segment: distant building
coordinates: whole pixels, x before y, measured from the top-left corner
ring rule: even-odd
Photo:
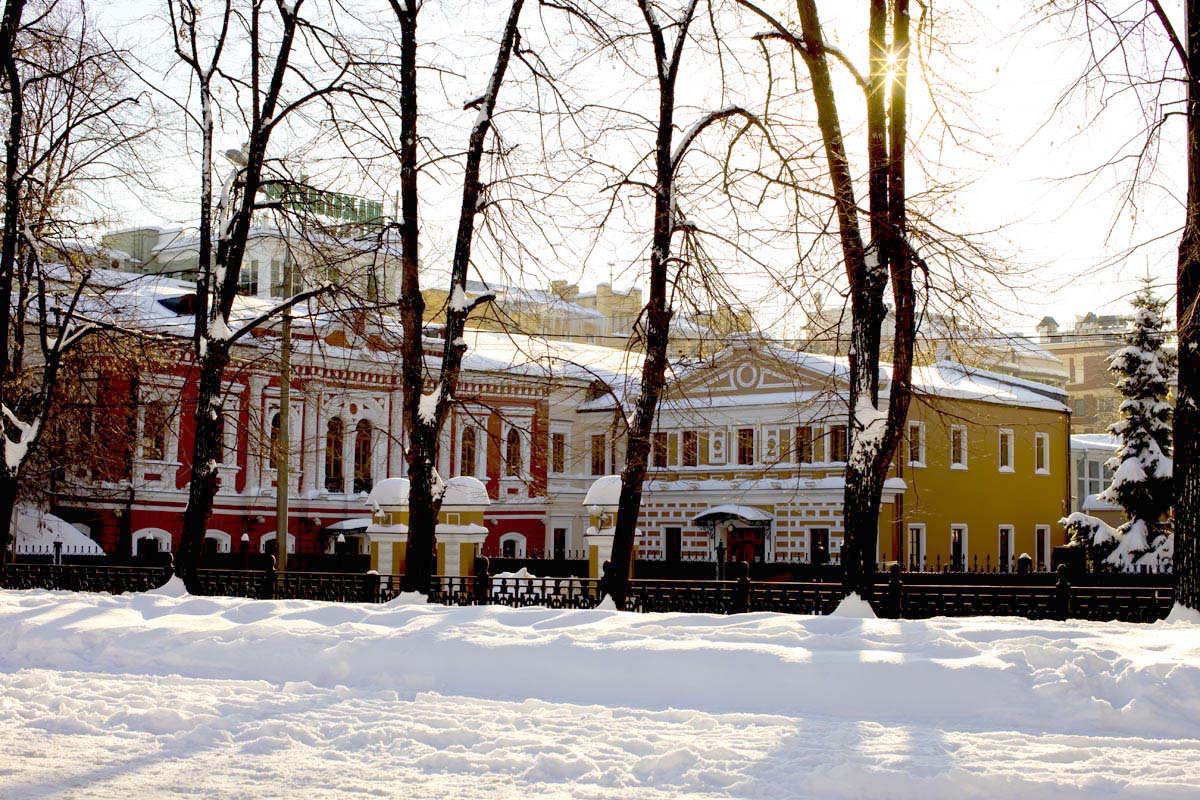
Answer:
[[[1075,433],[1105,433],[1109,425],[1116,421],[1121,399],[1116,389],[1114,379],[1108,369],[1108,359],[1115,350],[1124,345],[1124,340],[1131,318],[1123,315],[1098,315],[1090,312],[1077,318],[1072,328],[1062,329],[1053,317],[1045,317],[1037,327],[1040,346],[1060,359],[1066,366],[1068,377],[1063,385],[1070,395],[1073,415],[1072,428]]]
[[[336,276],[340,283],[353,283],[361,296],[384,302],[396,299],[399,287],[399,263],[396,257],[385,257],[386,251],[379,247],[378,237],[369,235],[340,237],[321,235],[303,235],[266,224],[257,223],[251,228],[240,276],[240,295],[248,297],[283,297],[312,286],[328,277]],[[199,237],[194,229],[147,227],[111,231],[100,238],[103,246],[128,258],[118,267],[136,273],[162,275],[187,281],[195,281],[199,258]]]
[[[600,345],[621,349],[643,350],[637,329],[645,304],[642,288],[614,289],[610,283],[599,283],[591,292],[580,292],[578,285],[554,279],[547,290],[536,290],[479,281],[467,281],[467,297],[473,299],[489,292],[495,295],[495,300],[479,308],[471,317],[471,327]],[[671,322],[671,356],[686,356],[716,352],[724,348],[729,338],[750,333],[755,325],[748,311],[721,306],[707,312],[674,316]],[[445,288],[427,288],[424,292],[427,322],[443,322],[449,293]]]
[[[915,361],[918,366],[949,360],[1018,378],[1061,387],[1068,378],[1066,367],[1060,358],[1023,334],[987,331],[949,315],[928,313],[921,317],[915,345]],[[842,304],[829,307],[819,304],[808,312],[805,348],[809,351],[845,355],[848,351],[850,336],[850,313]],[[890,309],[882,325],[882,359],[892,360],[891,344],[895,333],[895,315]]]

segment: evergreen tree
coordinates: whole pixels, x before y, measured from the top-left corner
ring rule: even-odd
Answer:
[[[1109,358],[1110,371],[1117,376],[1117,389],[1124,398],[1120,408],[1121,418],[1108,429],[1120,439],[1120,446],[1107,465],[1114,471],[1112,483],[1100,498],[1118,504],[1126,511],[1128,521],[1118,529],[1120,541],[1107,559],[1112,565],[1129,572],[1142,565],[1160,568],[1169,567],[1173,542],[1169,523],[1163,521],[1172,504],[1173,482],[1171,407],[1168,402],[1168,389],[1175,372],[1173,355],[1163,349],[1163,302],[1155,296],[1148,281],[1135,297],[1133,322],[1124,346]]]

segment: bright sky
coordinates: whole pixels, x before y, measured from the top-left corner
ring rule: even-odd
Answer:
[[[948,3],[961,15],[946,31],[954,43],[939,61],[942,76],[962,89],[958,107],[946,106],[949,117],[978,131],[959,146],[924,125],[931,109],[914,86],[911,134],[924,159],[936,160],[939,177],[969,182],[939,221],[957,231],[989,231],[982,238],[1018,268],[1007,290],[988,290],[989,315],[1000,328],[1030,331],[1041,316],[1054,315],[1063,324],[1088,311],[1120,311],[1147,270],[1170,295],[1177,237],[1169,235],[1183,217],[1173,191],[1182,181],[1182,121],[1169,123],[1158,178],[1162,185],[1139,195],[1136,225],[1126,213],[1117,217],[1121,192],[1117,174],[1102,174],[1095,180],[1061,180],[1105,162],[1137,129],[1138,116],[1125,100],[1114,101],[1097,124],[1087,124],[1095,105],[1078,98],[1055,113],[1055,103],[1085,64],[1087,51],[1079,39],[1067,39],[1060,23],[1035,23],[1034,0],[1014,0],[965,10]],[[463,73],[443,77],[421,101],[434,118],[425,128],[446,134],[445,147],[462,146],[474,114],[459,107],[484,85],[493,47],[489,39],[502,4],[495,2],[432,3],[423,10],[423,36],[438,43],[422,49],[422,57]],[[583,211],[594,212],[604,201],[597,197],[547,207],[541,264],[527,272],[527,281],[538,288],[557,275],[588,285],[612,278],[619,287],[638,279],[639,251],[649,233],[637,229],[644,216],[636,204],[614,218],[614,231],[590,250],[568,220]],[[111,194],[114,225],[179,224],[194,220],[195,165],[187,150],[196,143],[175,135],[158,160],[164,190],[138,196]],[[165,4],[152,0],[102,0],[101,25],[129,42],[152,68],[166,65]],[[593,56],[574,75],[580,97],[651,109],[618,64]],[[425,181],[426,265],[444,258],[458,204],[454,183]],[[686,127],[703,109],[723,106],[712,61],[700,53],[687,63],[679,124]],[[820,5],[838,44],[859,63],[865,63],[866,0],[838,0]],[[796,318],[751,268],[730,270],[730,290],[755,298],[783,331],[791,332]],[[384,0],[358,0],[353,8],[385,29],[390,13]],[[847,121],[860,116],[861,99],[843,75],[838,86]],[[533,130],[525,120],[510,118],[505,131],[510,140],[529,144]],[[502,95],[501,106],[528,104],[533,96],[526,82]],[[234,119],[226,118],[217,151],[240,144],[241,135]],[[385,170],[372,170],[373,194],[390,197],[396,187]],[[609,159],[631,164],[637,155],[626,139],[619,145],[607,144]],[[183,83],[147,69],[148,79],[183,97]],[[537,17],[527,9],[528,44],[538,46]],[[1118,256],[1133,244],[1164,236],[1126,260]],[[791,116],[813,118],[816,112],[797,97]],[[560,36],[554,45],[558,56],[586,50],[572,47]],[[763,27],[758,23],[740,28],[740,41]],[[479,260],[487,277],[489,258],[481,246]],[[342,165],[327,170],[352,181]],[[756,70],[762,61],[747,56],[743,62]],[[852,134],[851,148],[861,148],[861,134]],[[306,150],[308,157],[320,157],[322,146]],[[168,124],[180,123],[167,109]],[[564,249],[550,252],[550,241]]]

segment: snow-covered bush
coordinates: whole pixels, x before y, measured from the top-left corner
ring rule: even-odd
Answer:
[[[1084,548],[1089,569],[1093,571],[1105,571],[1115,566],[1109,559],[1116,550],[1121,541],[1120,532],[1100,519],[1080,512],[1076,512],[1058,521],[1066,529],[1068,546]]]

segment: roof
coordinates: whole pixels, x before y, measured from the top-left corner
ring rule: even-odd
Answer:
[[[55,542],[61,543],[63,554],[78,555],[105,555],[101,546],[62,518],[33,507],[23,507],[18,509],[16,516],[14,550],[18,553],[53,553]]]
[[[374,485],[366,501],[366,505],[377,508],[383,506],[399,506],[408,507],[410,483],[408,478],[392,477],[383,479]]]
[[[586,507],[594,506],[611,507],[618,506],[621,489],[621,475],[610,475],[596,479],[589,488],[582,505]]]
[[[1060,388],[949,361],[940,361],[930,366],[914,367],[912,383],[916,392],[926,395],[1059,411],[1067,411],[1067,392]]]
[[[724,504],[711,507],[693,517],[692,522],[697,523],[735,518],[751,522],[764,522],[772,520],[773,516],[769,513],[753,507],[731,504]]]
[[[477,478],[466,476],[458,476],[448,480],[442,502],[442,507],[483,506],[487,506],[491,504],[485,485]]]
[[[1092,433],[1090,434],[1073,434],[1070,438],[1070,448],[1072,452],[1085,452],[1090,453],[1097,452],[1112,455],[1120,445],[1120,439],[1113,435],[1105,433]]]

